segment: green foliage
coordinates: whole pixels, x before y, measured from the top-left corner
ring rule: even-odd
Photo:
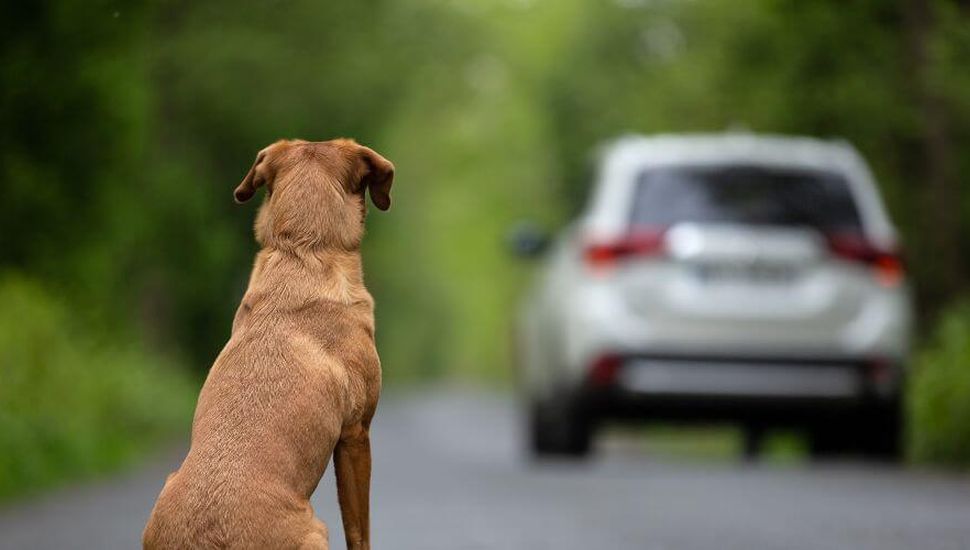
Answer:
[[[0,279],[0,386],[0,499],[69,478],[102,472],[122,465],[164,437],[186,429],[192,408],[195,383],[174,365],[147,354],[134,345],[98,341],[82,328],[74,311],[45,289],[21,277],[7,274]]]
[[[965,467],[970,466],[970,302],[965,301],[948,309],[925,349],[919,356],[914,366],[910,389],[910,411],[911,449],[913,457],[916,461]]]
[[[17,207],[0,222],[0,234],[23,233],[0,253],[0,263],[78,291],[77,302],[93,316],[129,326],[155,347],[175,350],[201,371],[222,346],[254,249],[250,227],[255,207],[236,207],[229,194],[259,148],[280,137],[325,138],[347,134],[375,147],[399,165],[393,210],[371,216],[365,250],[369,284],[377,299],[381,349],[390,381],[432,376],[508,379],[506,337],[526,269],[516,266],[500,247],[507,227],[518,218],[532,218],[553,227],[564,222],[586,196],[590,150],[623,132],[717,131],[738,124],[756,131],[843,136],[857,144],[873,163],[911,252],[917,290],[928,312],[957,288],[970,258],[956,238],[970,216],[926,216],[938,203],[966,212],[966,196],[952,178],[970,168],[962,151],[970,144],[967,63],[970,32],[965,11],[939,0],[917,56],[906,0],[857,2],[772,0],[495,2],[483,4],[437,0],[247,4],[220,0],[196,4],[158,0],[121,4],[105,0],[80,8],[67,1],[5,6],[4,19],[19,22],[3,36],[2,80],[19,83],[0,92],[0,186]],[[940,155],[928,153],[926,98],[938,98],[947,121]],[[946,186],[914,185],[938,169]]]

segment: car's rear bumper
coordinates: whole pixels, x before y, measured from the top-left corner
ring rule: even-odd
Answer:
[[[692,396],[750,398],[837,399],[852,398],[859,394],[864,386],[864,378],[856,365],[849,364],[779,360],[758,361],[697,359],[645,358],[636,357],[626,361],[614,382],[617,387],[630,393],[648,396]]]
[[[754,422],[765,424],[801,424],[836,421],[898,403],[901,383],[898,367],[874,361],[838,359],[736,358],[665,356],[628,356],[616,359],[610,376],[593,372],[581,391],[581,399],[595,416],[606,418],[645,418],[662,420],[731,421]]]
[[[738,422],[772,426],[800,426],[824,424],[852,419],[892,406],[893,401],[873,398],[843,399],[835,400],[776,398],[703,398],[695,396],[683,397],[668,396],[661,398],[624,394],[595,392],[587,395],[584,399],[592,416],[599,419],[676,421],[691,422]]]

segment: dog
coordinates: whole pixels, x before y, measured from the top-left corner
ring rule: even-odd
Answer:
[[[239,204],[252,198],[259,187],[265,187],[266,195],[255,221],[255,237],[261,248],[257,253],[247,289],[233,321],[230,338],[215,361],[200,392],[193,423],[190,449],[178,470],[167,478],[143,533],[144,549],[277,548],[328,549],[327,526],[315,517],[309,501],[332,456],[341,513],[348,549],[369,550],[369,493],[371,466],[369,431],[381,390],[381,369],[374,338],[373,299],[364,285],[360,252],[366,211],[365,190],[380,211],[390,208],[394,165],[378,153],[347,138],[320,142],[282,140],[265,147],[233,194]]]

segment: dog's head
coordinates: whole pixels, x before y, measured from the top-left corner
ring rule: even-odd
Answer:
[[[253,165],[234,192],[235,200],[240,203],[250,200],[259,187],[266,187],[266,197],[256,219],[256,238],[263,245],[285,245],[332,246],[350,250],[359,247],[363,232],[363,224],[366,211],[364,196],[366,189],[377,209],[387,210],[391,204],[390,192],[394,174],[393,164],[371,149],[348,139],[337,139],[323,142],[309,142],[301,140],[282,140],[270,145],[259,152]]]

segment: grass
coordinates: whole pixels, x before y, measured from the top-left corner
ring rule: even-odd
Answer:
[[[135,344],[111,342],[110,336],[99,341],[86,327],[78,326],[67,305],[37,284],[17,276],[5,275],[0,278],[0,385],[0,501],[68,480],[110,471],[123,466],[189,424],[197,382],[176,365],[148,354]]]
[[[916,462],[959,468],[970,468],[970,303],[964,302],[953,306],[943,316],[924,349],[918,355],[912,372],[908,397],[910,440],[910,456]]]

